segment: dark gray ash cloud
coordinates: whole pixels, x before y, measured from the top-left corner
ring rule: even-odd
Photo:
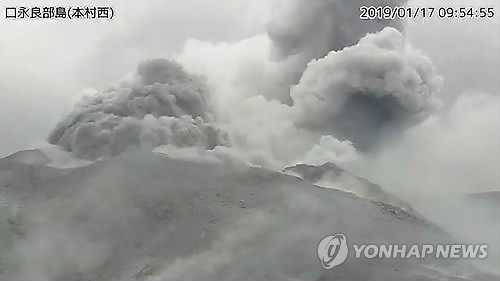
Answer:
[[[430,60],[405,42],[403,35],[396,29],[388,27],[378,33],[370,34],[361,39],[358,44],[330,54],[323,58],[310,62],[298,85],[293,88],[291,94],[294,104],[300,111],[297,123],[308,129],[329,133],[339,138],[351,140],[357,148],[364,150],[371,149],[385,134],[398,132],[423,121],[439,108],[440,103],[437,94],[442,81]]]
[[[179,147],[196,146],[212,149],[219,145],[227,145],[227,139],[224,133],[213,125],[208,103],[208,90],[202,79],[191,75],[184,71],[181,66],[174,62],[164,59],[155,59],[142,62],[138,67],[137,72],[132,79],[124,81],[119,85],[97,94],[85,97],[77,103],[74,110],[59,123],[49,136],[49,142],[60,146],[80,158],[95,159],[104,156],[116,155],[131,147],[142,146],[152,148],[168,144],[172,144]]]

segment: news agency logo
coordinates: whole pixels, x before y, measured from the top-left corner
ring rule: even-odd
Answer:
[[[488,255],[487,251],[488,245],[482,244],[468,245],[460,244],[434,245],[430,244],[414,245],[389,244],[385,245],[365,244],[353,244],[352,248],[355,254],[355,258],[359,259],[363,257],[369,259],[377,258],[396,259],[396,258],[407,259],[414,258],[419,259],[423,259],[430,256],[439,259],[485,259]],[[347,243],[347,237],[343,234],[339,233],[334,235],[327,236],[321,240],[318,246],[318,256],[324,269],[331,269],[342,264],[347,259],[349,252],[349,247]]]
[[[322,263],[322,266],[326,269],[330,269],[343,263],[347,258],[348,254],[347,237],[343,234],[335,234],[337,235],[328,236],[321,240],[318,246],[318,255]]]

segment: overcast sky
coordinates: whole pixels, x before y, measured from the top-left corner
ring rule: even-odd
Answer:
[[[144,58],[170,57],[181,51],[186,40],[192,38],[215,42],[222,41],[235,41],[259,33],[263,33],[271,11],[271,0],[152,0],[130,1],[92,0],[3,0],[0,29],[0,156],[31,146],[46,138],[47,134],[64,113],[71,110],[71,106],[83,88],[102,88],[114,82],[123,76],[134,71],[138,62]],[[498,94],[500,87],[500,35],[499,14],[492,20],[466,20],[460,21],[442,20],[418,22],[409,25],[408,39],[431,58],[445,78],[444,94],[451,97],[469,88]],[[4,20],[4,6],[61,4],[68,5],[68,2],[81,5],[111,5],[116,11],[116,17],[110,21],[52,21]],[[429,1],[412,1],[420,6],[431,3],[460,5],[471,1]],[[474,1],[474,5],[482,3],[499,8],[500,0]]]

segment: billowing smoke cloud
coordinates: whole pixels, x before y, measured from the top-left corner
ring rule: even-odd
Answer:
[[[314,60],[309,64],[300,81],[291,91],[294,106],[300,110],[298,123],[313,130],[330,133],[339,138],[351,140],[357,148],[366,150],[371,148],[383,134],[420,122],[429,116],[440,105],[436,95],[442,80],[436,73],[430,60],[419,52],[411,48],[405,41],[402,34],[396,29],[388,27],[378,33],[370,34],[361,39],[357,45],[345,48],[341,51],[332,52],[322,59]]]
[[[162,145],[172,144],[179,147],[200,146],[206,149],[212,149],[219,145],[228,144],[224,133],[212,124],[212,118],[207,100],[208,91],[204,83],[200,78],[189,75],[177,63],[162,59],[148,60],[140,64],[134,77],[124,81],[118,86],[94,95],[85,97],[76,105],[74,111],[61,121],[49,136],[50,143],[59,145],[79,158],[95,159],[104,156],[115,155],[120,153],[132,146],[144,146],[153,148]]]
[[[234,147],[247,153],[254,152],[269,156],[281,164],[292,165],[297,160],[322,164],[326,160],[338,162],[337,152],[327,153],[320,157],[314,144],[332,148],[340,144],[341,151],[347,145],[351,151],[373,149],[389,133],[400,133],[413,124],[417,124],[430,115],[439,105],[437,94],[441,81],[430,60],[409,45],[405,40],[402,33],[390,27],[380,32],[367,35],[356,45],[332,52],[323,58],[311,61],[297,85],[288,84],[286,95],[293,101],[288,105],[276,101],[276,93],[284,82],[281,78],[289,65],[285,62],[269,62],[271,41],[264,36],[258,36],[233,44],[214,44],[195,41],[188,42],[186,49],[177,59],[193,73],[207,76],[215,96],[217,113],[231,137]]]
[[[331,51],[338,51],[355,44],[368,33],[375,33],[389,26],[394,27],[401,31],[403,30],[403,23],[402,19],[366,20],[360,19],[360,6],[391,7],[406,4],[407,0],[275,0],[272,16],[267,29],[268,35],[272,42],[271,56],[275,59],[281,61],[286,69],[281,75],[281,80],[286,81],[281,92],[281,101],[291,104],[288,94],[289,86],[297,83],[308,63],[313,59],[323,58]]]

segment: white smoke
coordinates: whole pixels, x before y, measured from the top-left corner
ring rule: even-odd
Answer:
[[[355,161],[357,158],[357,152],[353,145],[350,141],[341,141],[331,136],[324,136],[320,139],[319,143],[314,145],[311,150],[306,153],[303,160],[295,161],[298,163],[302,162],[306,164],[319,166],[329,162],[334,163],[342,163]]]
[[[226,144],[225,136],[220,130],[210,123],[212,119],[207,100],[207,90],[202,80],[187,73],[176,63],[168,60],[159,59],[142,62],[139,66],[136,75],[117,86],[103,92],[84,97],[81,101],[76,104],[74,111],[62,120],[52,132],[48,139],[50,143],[57,144],[80,158],[94,159],[104,156],[117,155],[132,146],[144,146],[154,148],[162,145],[173,144],[180,147],[193,146],[199,146],[209,149]]]
[[[294,125],[293,108],[279,101],[285,81],[281,80],[281,75],[286,69],[285,65],[269,60],[271,43],[266,34],[260,34],[232,44],[228,43],[213,43],[194,40],[188,41],[184,51],[175,58],[190,72],[207,77],[210,92],[214,94],[212,101],[218,125],[228,133],[235,153],[249,162],[256,165],[274,168],[281,170],[284,164],[295,159],[297,154],[311,148],[309,144],[317,140],[317,136],[312,137]]]

